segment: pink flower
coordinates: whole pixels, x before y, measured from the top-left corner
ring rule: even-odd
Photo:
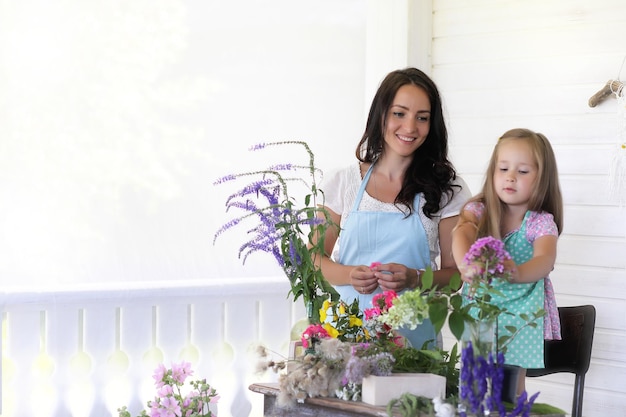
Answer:
[[[157,391],[157,395],[162,398],[169,396],[173,393],[173,389],[172,386],[168,385],[162,385]]]
[[[309,348],[309,341],[315,339],[319,339],[330,338],[330,336],[324,327],[320,324],[310,324],[307,328],[303,333],[301,339],[302,345],[305,349]]]
[[[181,417],[181,410],[180,406],[175,398],[171,397],[163,398],[161,405],[161,417]]]
[[[180,384],[183,384],[187,377],[192,375],[194,373],[191,369],[191,363],[183,361],[179,364],[172,364],[172,378]]]
[[[164,385],[164,381],[163,380],[166,374],[167,374],[167,370],[163,364],[159,364],[159,365],[155,370],[154,374],[153,375],[153,379],[155,380],[155,384],[158,389]]]
[[[367,321],[371,319],[382,314],[386,313],[393,304],[393,300],[398,297],[395,291],[390,290],[382,293],[377,294],[373,297],[372,302],[373,307],[368,309],[364,309],[364,315]]]
[[[364,315],[366,320],[370,320],[380,315],[381,315],[382,312],[381,312],[380,308],[376,307],[372,307],[364,310]]]
[[[464,263],[468,266],[466,273],[471,275],[476,278],[484,278],[489,285],[494,277],[508,279],[509,273],[504,266],[504,261],[511,260],[511,256],[505,249],[504,242],[491,236],[487,236],[476,240],[464,257]]]

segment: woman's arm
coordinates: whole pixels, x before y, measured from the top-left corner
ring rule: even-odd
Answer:
[[[453,231],[457,223],[459,216],[451,216],[440,221],[439,226],[440,263],[440,270],[434,272],[434,283],[440,287],[448,284],[452,276],[459,271],[453,255]]]
[[[353,285],[358,292],[365,293],[372,293],[378,286],[377,280],[370,268],[366,266],[362,266],[342,265],[329,259],[339,235],[341,216],[326,207],[322,207],[328,214],[332,223],[326,228],[326,232],[323,238],[324,254],[318,259],[314,258],[315,263],[321,266],[322,273],[325,279],[332,285]],[[322,221],[326,221],[322,212],[318,216]],[[317,241],[321,236],[315,235],[314,240]]]

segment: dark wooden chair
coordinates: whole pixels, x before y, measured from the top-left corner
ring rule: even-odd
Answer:
[[[555,340],[545,341],[545,368],[527,370],[527,377],[538,377],[550,374],[565,372],[574,373],[575,377],[572,411],[571,417],[582,417],[584,385],[585,376],[589,368],[595,327],[596,310],[592,304],[579,306],[558,307],[561,325],[562,340]]]

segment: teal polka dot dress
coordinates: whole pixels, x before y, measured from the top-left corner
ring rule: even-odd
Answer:
[[[511,333],[505,328],[512,325],[519,330],[526,322],[517,316],[522,313],[531,314],[544,307],[544,279],[531,283],[511,283],[499,279],[495,287],[502,292],[503,296],[492,298],[493,302],[504,307],[516,316],[502,314],[498,319],[498,338]],[[526,368],[544,368],[544,340],[543,319],[536,319],[536,327],[525,326],[507,346],[505,356],[505,363]],[[522,264],[530,260],[533,255],[533,246],[526,238],[527,220],[531,212],[527,211],[520,228],[504,237],[505,248],[510,254],[517,265]]]

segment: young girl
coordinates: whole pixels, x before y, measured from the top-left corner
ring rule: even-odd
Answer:
[[[551,145],[544,135],[525,129],[514,129],[508,131],[498,140],[491,157],[482,192],[468,201],[461,213],[458,223],[453,232],[453,255],[464,282],[471,282],[471,266],[464,263],[463,258],[475,240],[487,236],[502,239],[513,260],[505,264],[511,273],[511,281],[497,284],[504,297],[493,297],[492,302],[500,304],[515,315],[501,315],[498,319],[498,331],[500,335],[510,334],[504,327],[511,325],[519,329],[525,322],[516,315],[523,313],[531,314],[542,308],[547,312],[543,321],[538,323],[536,327],[527,326],[509,343],[505,357],[505,363],[526,368],[544,368],[544,340],[560,339],[560,323],[553,288],[548,275],[554,266],[556,256],[557,240],[562,230],[562,218],[563,206],[555,158]],[[524,388],[522,377],[520,389]],[[467,285],[462,291],[467,292]]]

